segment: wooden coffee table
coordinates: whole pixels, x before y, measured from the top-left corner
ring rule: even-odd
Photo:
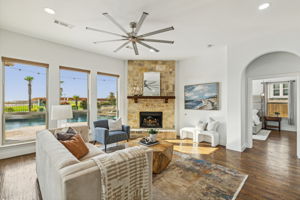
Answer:
[[[153,150],[153,173],[157,174],[160,173],[165,169],[166,169],[170,162],[171,162],[173,153],[173,144],[162,140],[159,140],[159,144],[147,147]],[[134,140],[128,142],[128,147],[139,146],[140,146],[139,142],[141,138]]]

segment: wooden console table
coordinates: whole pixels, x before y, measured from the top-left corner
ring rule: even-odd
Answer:
[[[281,128],[281,119],[283,118],[279,117],[273,117],[265,116],[264,119],[264,128],[267,129],[278,129],[280,132]],[[276,122],[278,123],[277,127],[276,125],[268,125],[268,122]]]

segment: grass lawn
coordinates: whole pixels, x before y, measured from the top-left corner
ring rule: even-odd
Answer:
[[[28,106],[9,106],[11,107],[6,107],[4,108],[5,112],[28,112],[29,110],[28,111]],[[33,105],[31,111],[33,112],[42,111],[40,110],[44,111],[45,110],[45,106],[43,106]]]

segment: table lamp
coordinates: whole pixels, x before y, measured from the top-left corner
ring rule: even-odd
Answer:
[[[73,114],[71,105],[53,105],[51,109],[51,120],[57,120],[58,124],[58,128],[65,127],[67,126],[67,119],[71,119],[73,118]]]

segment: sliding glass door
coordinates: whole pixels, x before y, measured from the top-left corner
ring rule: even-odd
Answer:
[[[8,58],[2,58],[4,70],[4,96],[3,119],[3,143],[6,144],[24,142],[34,140],[36,136],[36,131],[42,130],[47,128],[47,79],[48,65],[42,63],[38,63]]]
[[[60,105],[71,105],[73,112],[73,118],[66,120],[70,123],[77,125],[88,125],[88,85],[89,71],[72,68],[66,67],[60,67]]]
[[[116,119],[118,116],[118,82],[119,76],[117,75],[110,74],[98,73],[97,78],[97,118],[100,119]]]

